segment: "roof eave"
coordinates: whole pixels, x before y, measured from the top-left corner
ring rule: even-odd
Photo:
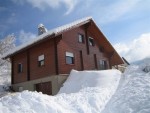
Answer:
[[[106,42],[107,43],[108,43],[111,48],[112,52],[114,52],[114,53],[118,60],[118,62],[117,61],[115,65],[124,64],[124,61],[123,60],[114,48],[104,35],[98,27],[93,20],[91,21],[95,24],[94,25],[96,28],[101,34]],[[118,58],[119,58],[120,59],[118,59]],[[113,63],[113,65],[114,65],[114,64]]]
[[[22,48],[23,49],[18,50],[11,54],[11,53],[7,55],[4,54],[2,57],[3,60],[10,58],[16,54],[20,52],[24,51],[30,48],[35,45],[37,45],[37,44],[42,42],[48,39],[49,38],[54,38],[54,37],[59,35],[60,34],[55,35],[55,33],[51,33],[53,34],[49,34],[43,37],[43,39],[39,40],[36,42],[32,43],[32,44]],[[6,54],[7,54],[7,53],[6,52]]]
[[[91,21],[93,19],[91,18],[88,19],[84,21],[82,21],[77,24],[70,27],[68,27],[66,26],[68,25],[64,26],[68,28],[63,30],[59,30],[59,28],[61,29],[62,26],[57,28],[52,30],[54,31],[52,33],[51,30],[47,32],[47,34],[48,35],[42,34],[46,36],[43,37],[39,40],[38,40],[35,42],[31,44],[29,44],[29,45],[24,47],[19,50],[12,52],[9,54],[5,53],[8,55],[3,55],[3,57],[1,58],[5,59],[9,58],[16,54],[29,48],[32,46],[37,44],[46,39],[48,38],[46,37],[51,37],[51,36],[55,37],[63,33],[64,32],[65,32],[78,27],[83,25]]]

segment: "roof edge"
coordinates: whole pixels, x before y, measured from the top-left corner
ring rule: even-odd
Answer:
[[[82,25],[87,23],[91,21],[89,20],[92,20],[92,17],[90,16],[88,17],[86,17],[72,22],[68,24],[63,25],[59,27],[57,27],[48,31],[49,32],[44,33],[36,38],[37,39],[33,39],[33,40],[23,44],[15,48],[14,49],[7,52],[3,55],[2,54],[2,59],[6,59],[23,50],[29,47],[30,46],[34,45],[34,44],[39,42],[48,37],[52,35],[56,35],[55,36],[62,33],[62,32],[67,31],[73,28],[75,28]]]

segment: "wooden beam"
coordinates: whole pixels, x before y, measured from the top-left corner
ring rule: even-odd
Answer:
[[[90,53],[89,48],[89,44],[88,33],[87,29],[88,31],[89,24],[86,24],[85,27],[85,33],[86,45],[87,52],[88,56]]]
[[[81,66],[81,70],[84,70],[84,66],[83,59],[83,55],[82,50],[80,50],[80,54]]]
[[[11,57],[11,84],[14,84],[14,59],[15,58]]]
[[[30,53],[28,48],[27,53],[27,81],[29,81],[31,77],[30,76]]]
[[[112,65],[110,57],[108,60],[109,60],[109,68],[112,69]]]
[[[54,37],[54,49],[55,61],[55,65],[56,75],[60,74],[59,73],[58,60],[58,55],[57,42],[56,37]]]
[[[98,69],[97,61],[97,57],[95,53],[94,56],[94,60],[95,68]]]
[[[131,65],[130,64],[123,56],[122,58],[127,65]]]
[[[109,59],[109,67],[112,68],[112,57],[114,56],[115,52],[113,50],[112,52],[106,53],[108,55]]]

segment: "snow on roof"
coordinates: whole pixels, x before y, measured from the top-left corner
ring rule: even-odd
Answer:
[[[52,29],[45,33],[32,40],[30,40],[30,41],[19,46],[10,51],[9,51],[2,56],[2,58],[6,58],[19,51],[26,48],[27,47],[40,41],[48,37],[48,36],[55,35],[55,36],[59,34],[72,28],[77,27],[79,26],[87,23],[91,20],[92,20],[92,17],[85,17],[85,18],[77,20],[73,22],[59,27]]]

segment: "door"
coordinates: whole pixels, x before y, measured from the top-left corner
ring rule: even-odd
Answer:
[[[42,92],[44,94],[52,95],[52,86],[51,82],[46,82],[42,83],[39,83],[35,85],[37,93],[38,92]]]

